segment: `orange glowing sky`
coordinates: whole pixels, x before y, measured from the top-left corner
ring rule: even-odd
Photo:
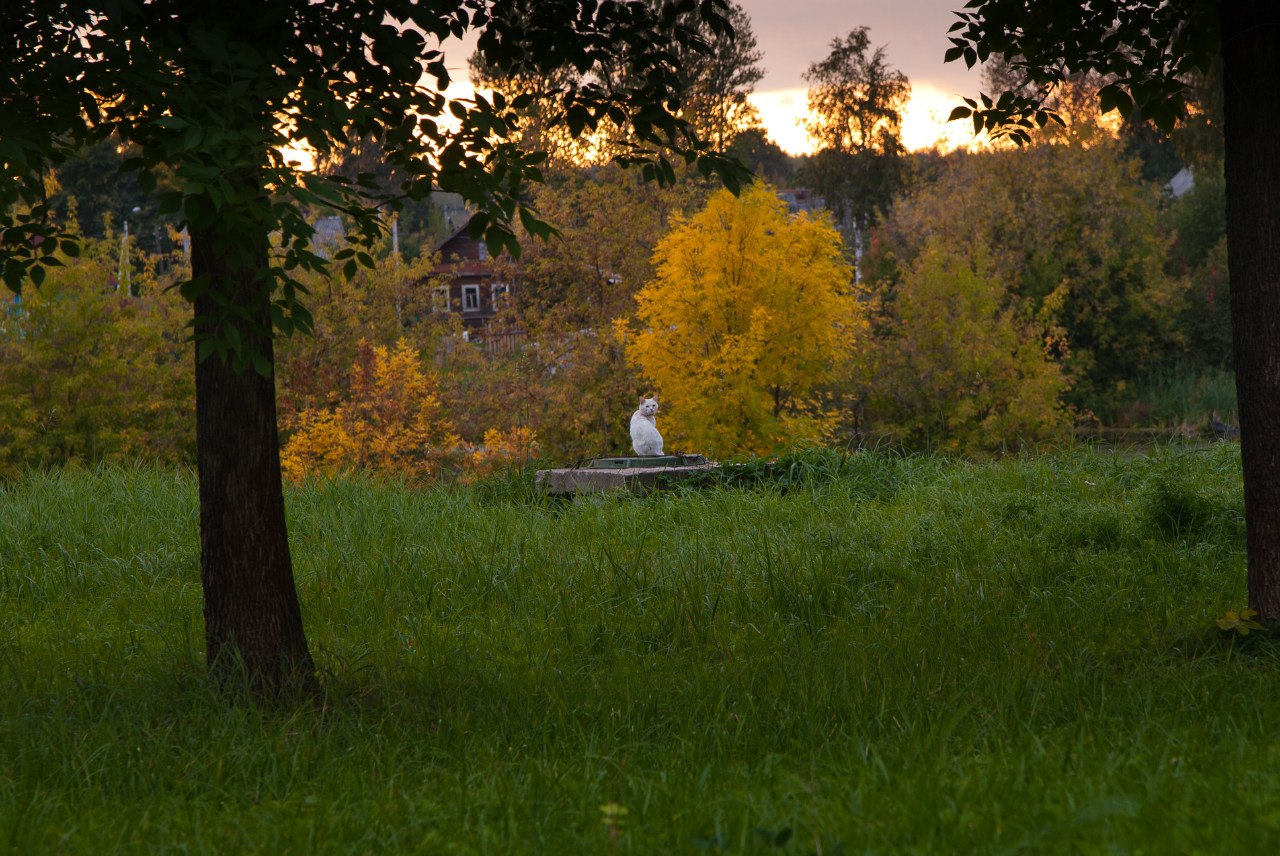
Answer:
[[[902,141],[909,150],[929,149],[936,145],[945,151],[965,145],[972,140],[972,125],[962,122],[947,123],[945,119],[959,102],[958,94],[939,89],[932,85],[913,82],[911,98],[903,118]],[[814,145],[802,126],[807,114],[806,104],[807,92],[802,88],[757,92],[750,99],[760,113],[771,138],[784,150],[792,154],[810,153]]]
[[[832,40],[859,26],[868,26],[871,45],[884,48],[888,64],[906,74],[913,88],[903,124],[903,143],[910,149],[928,148],[935,144],[948,149],[972,140],[972,126],[964,122],[945,123],[945,118],[964,96],[973,96],[979,88],[979,72],[966,69],[962,62],[944,63],[942,58],[949,45],[947,31],[965,0],[894,0],[737,0],[751,19],[758,47],[763,53],[764,79],[758,84],[753,99],[772,137],[783,149],[795,154],[811,151],[812,144],[798,124],[806,115],[806,86],[802,76],[808,65],[827,56]]]

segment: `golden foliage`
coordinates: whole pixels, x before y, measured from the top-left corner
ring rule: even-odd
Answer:
[[[372,269],[361,267],[349,281],[337,271],[298,273],[300,279],[310,292],[307,302],[315,318],[314,334],[278,338],[276,348],[280,418],[286,427],[298,424],[301,412],[334,406],[348,396],[348,386],[353,377],[350,368],[359,358],[360,342],[390,347],[403,340],[423,352],[436,348],[445,333],[457,331],[457,319],[432,313],[431,301],[432,287],[438,284],[429,277],[434,260],[431,256],[407,264],[392,257],[378,260]]]
[[[402,340],[393,348],[372,345],[362,339],[350,375],[350,394],[347,400],[332,409],[306,409],[299,414],[296,427],[281,453],[283,474],[296,480],[311,474],[329,474],[350,469],[368,469],[416,477],[438,475],[461,441],[442,408],[438,392],[438,379],[424,368],[416,350]]]
[[[538,211],[562,233],[554,241],[525,240],[518,272],[502,272],[517,282],[504,323],[527,331],[526,343],[499,354],[472,343],[438,351],[445,403],[465,440],[481,444],[486,428],[525,425],[537,433],[541,454],[566,462],[593,455],[620,454],[630,448],[628,422],[641,381],[626,359],[622,345],[611,334],[614,319],[634,314],[636,290],[653,278],[651,255],[674,213],[696,210],[706,201],[707,189],[690,179],[665,188],[641,180],[634,171],[611,166],[586,172],[563,173],[533,190]]]
[[[536,458],[539,450],[539,444],[534,430],[521,426],[506,430],[490,429],[485,433],[483,444],[472,450],[465,460],[465,469],[461,481],[468,482],[492,475],[502,469],[515,465],[526,463]]]
[[[829,420],[814,392],[839,376],[866,327],[865,309],[857,297],[839,235],[827,220],[805,215],[788,216],[785,203],[766,187],[753,186],[736,197],[724,190],[712,196],[704,210],[686,221],[682,217],[654,251],[656,278],[637,293],[639,331],[624,322],[615,322],[615,334],[624,342],[627,356],[653,384],[663,404],[662,429],[669,449],[683,447],[712,454],[765,453],[820,436]]]

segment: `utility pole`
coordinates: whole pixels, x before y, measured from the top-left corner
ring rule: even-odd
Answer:
[[[123,287],[127,295],[134,296],[132,291],[130,273],[131,268],[128,258],[129,226],[128,213],[123,219],[123,225],[121,243],[119,255],[116,289],[118,291]],[[135,206],[129,214],[135,214],[141,211],[140,206]]]

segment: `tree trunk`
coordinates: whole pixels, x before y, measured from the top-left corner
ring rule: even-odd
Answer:
[[[1224,66],[1224,119],[1229,281],[1245,493],[1249,604],[1264,622],[1280,620],[1280,158],[1276,155],[1280,134],[1280,51],[1275,48],[1280,31],[1280,5],[1273,0],[1225,0],[1221,3],[1222,51]]]
[[[288,545],[279,456],[274,377],[261,375],[250,366],[237,371],[230,361],[213,354],[196,365],[197,456],[199,483],[201,559],[207,660],[211,674],[220,683],[231,687],[244,686],[259,697],[284,698],[312,694],[318,687],[303,628]],[[216,227],[191,231],[193,278],[210,277],[213,289],[195,300],[196,334],[208,333],[213,325],[208,319],[216,312],[215,292],[252,320],[239,325],[245,346],[256,348],[273,367],[271,328],[266,290],[256,282],[267,271],[268,247],[266,234],[250,239],[251,247]],[[235,270],[228,267],[231,257],[243,262]]]

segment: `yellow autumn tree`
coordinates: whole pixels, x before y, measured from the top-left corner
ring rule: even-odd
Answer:
[[[333,409],[307,409],[299,414],[296,427],[282,451],[282,471],[293,480],[315,473],[329,474],[349,469],[370,469],[417,477],[436,475],[462,443],[441,405],[435,374],[424,369],[417,351],[402,339],[393,349],[360,341],[350,380],[350,397]]]
[[[843,258],[840,236],[825,217],[789,215],[786,204],[768,187],[755,185],[736,197],[724,190],[712,196],[704,210],[689,219],[676,218],[674,228],[659,242],[654,255],[656,278],[637,293],[639,331],[619,322],[615,332],[624,339],[627,357],[652,384],[664,408],[660,424],[668,448],[716,454],[767,453],[806,440],[819,439],[832,420],[816,396],[822,386],[838,378],[866,327],[865,311],[856,294],[849,265]]]

